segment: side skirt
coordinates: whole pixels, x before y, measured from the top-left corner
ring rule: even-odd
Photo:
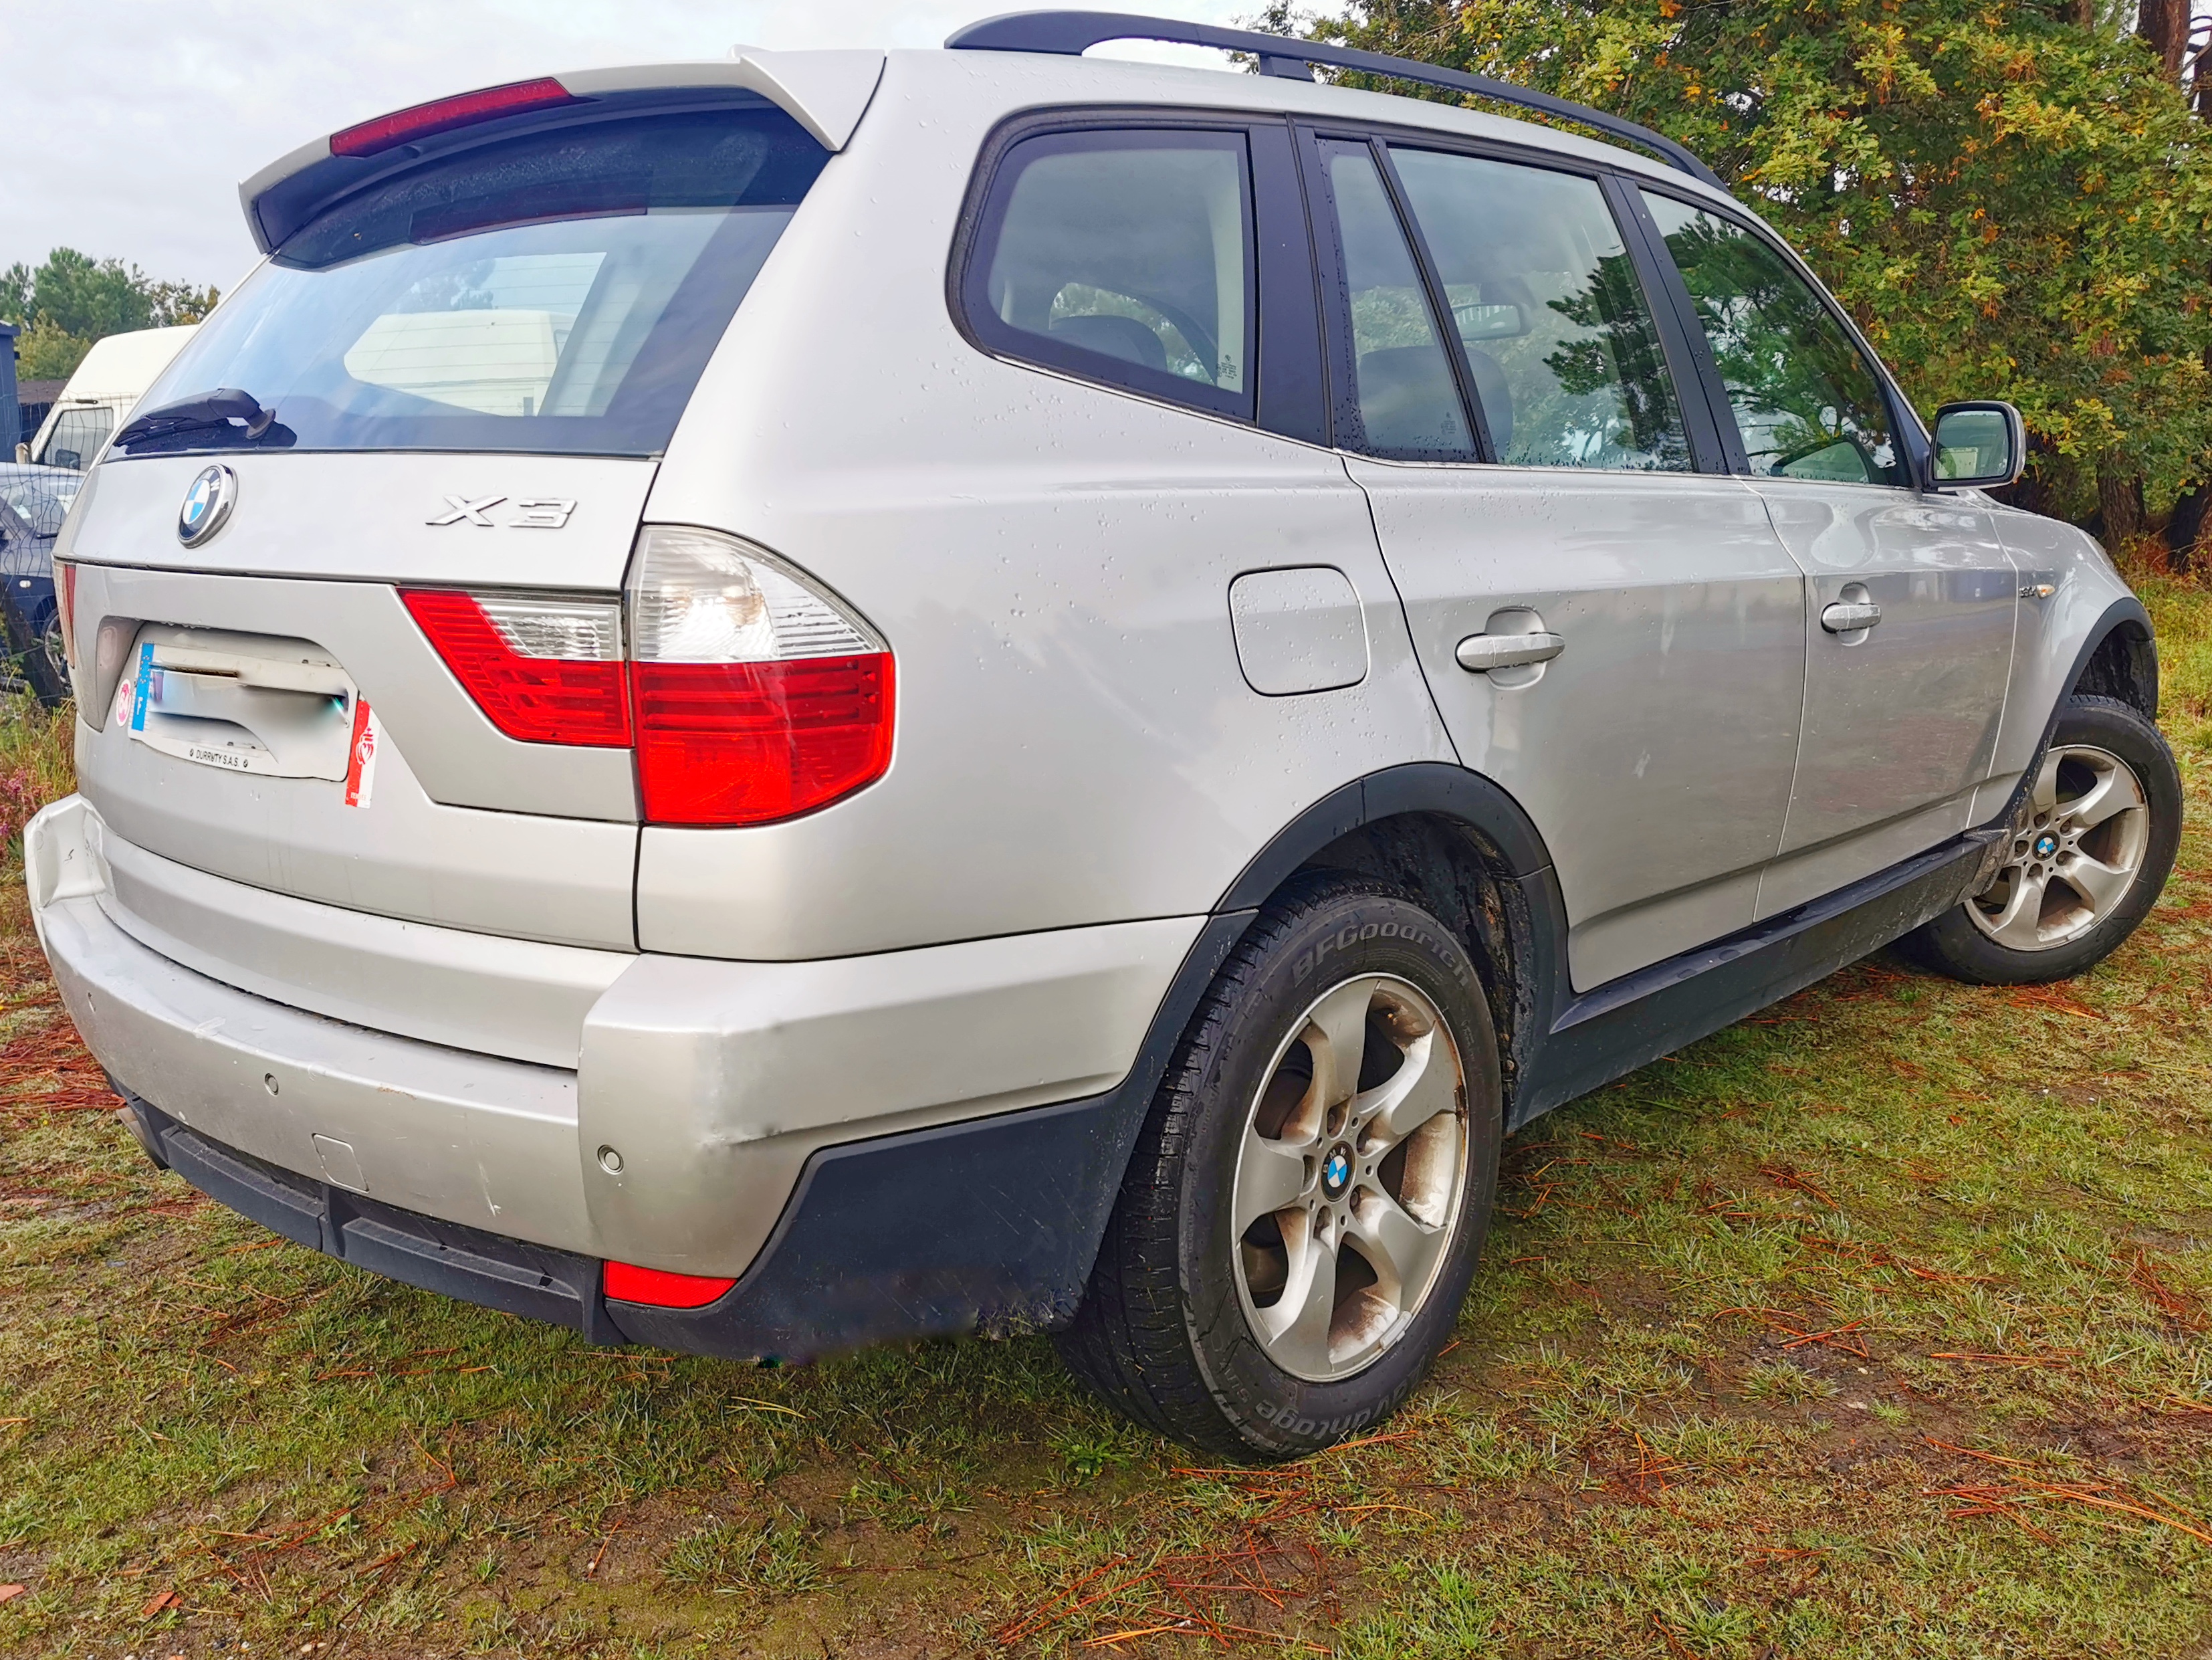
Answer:
[[[1726,938],[1567,999],[1555,1009],[1523,1067],[1509,1122],[1512,1128],[1782,999],[1909,933],[1963,900],[1986,881],[1990,861],[2004,835],[2002,818],[1996,827],[1972,830],[1891,868]],[[1547,870],[1519,879],[1537,916],[1559,909],[1556,885]],[[1558,937],[1564,937],[1564,915],[1556,917]]]

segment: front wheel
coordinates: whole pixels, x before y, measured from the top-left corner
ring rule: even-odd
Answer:
[[[1310,879],[1265,908],[1201,1001],[1154,1102],[1074,1325],[1059,1341],[1063,1357],[1109,1402],[1155,1430],[1203,1450],[1244,1460],[1279,1461],[1317,1450],[1389,1416],[1414,1388],[1453,1326],[1490,1219],[1503,1130],[1497,1039],[1474,965],[1455,935],[1407,894],[1346,875]]]
[[[2124,942],[2156,902],[2177,855],[2182,817],[2182,787],[2172,753],[2153,723],[2131,706],[2110,698],[2076,696],[2063,710],[2008,842],[2004,864],[1986,888],[1908,938],[1909,949],[1930,966],[1959,979],[1981,984],[2038,984],[2085,972]]]

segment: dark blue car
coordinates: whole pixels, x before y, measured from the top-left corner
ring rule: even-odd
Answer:
[[[34,693],[49,707],[58,706],[70,695],[54,584],[52,550],[67,509],[82,484],[84,474],[67,468],[0,464],[0,627],[5,629],[8,653]]]

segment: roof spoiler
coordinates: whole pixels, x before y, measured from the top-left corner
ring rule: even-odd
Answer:
[[[1722,179],[1686,148],[1642,125],[1590,107],[1497,80],[1396,57],[1321,42],[1166,19],[1108,12],[1068,10],[1012,13],[963,27],[945,40],[947,48],[1079,56],[1091,46],[1118,40],[1146,40],[1251,54],[1263,76],[1311,82],[1311,64],[1375,75],[1468,93],[1585,125],[1646,149],[1702,183],[1727,192]]]
[[[844,149],[872,97],[886,60],[880,51],[770,52],[750,47],[735,50],[728,59],[578,71],[438,100],[353,126],[306,144],[241,183],[239,192],[250,231],[261,253],[270,253],[311,218],[339,198],[436,150],[476,142],[494,127],[505,133],[572,120],[580,104],[644,108],[699,93],[762,99],[782,109],[831,152]]]

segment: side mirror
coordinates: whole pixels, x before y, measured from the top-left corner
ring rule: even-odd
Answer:
[[[1999,400],[1951,403],[1938,410],[1935,424],[1930,484],[1936,489],[2002,488],[2017,481],[2027,459],[2024,420],[2014,406]]]
[[[15,447],[15,458],[17,463],[27,465],[31,460],[29,443],[26,442],[18,442]]]

